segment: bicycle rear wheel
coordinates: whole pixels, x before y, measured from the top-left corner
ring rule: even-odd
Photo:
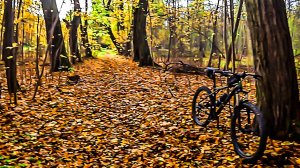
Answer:
[[[211,115],[212,109],[214,106],[214,101],[211,90],[207,87],[205,86],[203,86],[199,88],[198,89],[195,93],[192,104],[192,117],[194,121],[196,124],[201,126],[205,126],[209,124],[210,120],[209,120]]]
[[[267,140],[266,123],[262,114],[254,105],[249,102],[242,102],[239,106],[235,108],[235,111],[231,121],[231,136],[235,151],[239,156],[243,157],[245,162],[255,162],[262,157],[265,149]]]

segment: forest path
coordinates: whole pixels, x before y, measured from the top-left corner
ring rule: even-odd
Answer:
[[[72,85],[67,84],[66,78],[67,74],[63,74],[58,88],[53,86],[59,82],[43,85],[35,102],[30,101],[24,97],[19,101],[20,105],[14,108],[7,107],[0,115],[0,165],[57,167],[74,166],[101,167],[105,166],[126,167],[167,167],[195,167],[208,167],[226,165],[235,166],[240,163],[239,157],[234,153],[230,138],[229,131],[218,131],[214,121],[207,129],[195,125],[191,118],[191,103],[194,92],[200,85],[207,85],[208,79],[202,76],[188,75],[177,75],[175,80],[174,75],[149,68],[140,68],[132,61],[116,56],[106,56],[96,60],[87,60],[84,64],[76,66],[76,74],[81,75],[81,80],[78,84]],[[229,120],[226,116],[221,123],[229,125]],[[273,146],[269,146],[270,151],[274,153]],[[280,153],[281,148],[276,150]],[[273,163],[277,163],[275,158]]]

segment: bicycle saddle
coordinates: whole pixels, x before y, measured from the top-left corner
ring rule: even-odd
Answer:
[[[210,67],[207,67],[206,72],[207,72],[207,76],[211,79],[213,79],[215,75],[215,72],[220,69],[216,68]]]

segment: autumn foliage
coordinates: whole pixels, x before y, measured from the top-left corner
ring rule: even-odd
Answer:
[[[44,83],[39,91],[36,101],[32,102],[30,98],[30,91],[20,95],[19,106],[15,107],[5,105],[6,101],[2,101],[3,108],[0,114],[0,165],[27,167],[39,166],[46,167],[50,166],[59,167],[71,166],[90,167],[97,166],[132,167],[190,167],[241,166],[241,159],[234,153],[229,134],[229,113],[221,114],[221,122],[224,126],[221,130],[217,130],[215,121],[206,128],[196,126],[193,122],[191,116],[191,100],[195,89],[201,85],[209,85],[207,77],[195,75],[178,75],[149,68],[140,68],[136,63],[120,57],[107,56],[97,60],[89,61],[76,67],[76,74],[82,77],[78,84],[70,84],[66,76],[73,75],[66,72],[53,74],[53,79],[44,79]],[[268,143],[266,154],[257,166],[262,165],[293,165],[300,164],[299,153],[299,144],[288,142],[273,141]]]

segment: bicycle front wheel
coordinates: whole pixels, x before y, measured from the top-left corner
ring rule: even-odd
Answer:
[[[208,87],[204,86],[201,86],[196,92],[193,99],[192,106],[192,117],[194,121],[197,125],[204,126],[208,125],[209,124],[209,120],[211,115],[212,109],[214,106],[214,102],[213,98],[212,93]]]
[[[240,156],[247,162],[254,162],[261,158],[264,152],[266,145],[267,140],[266,123],[262,113],[258,110],[256,106],[255,106],[249,102],[242,102],[239,106],[235,108],[235,111],[231,121],[231,136],[234,147],[235,152]]]

